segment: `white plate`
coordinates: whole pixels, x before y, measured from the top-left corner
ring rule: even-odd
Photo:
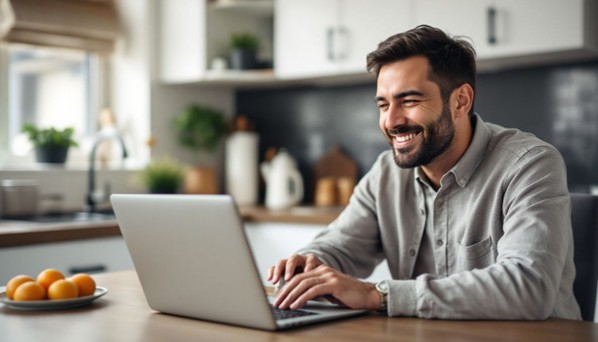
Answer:
[[[65,309],[79,307],[86,305],[106,294],[109,291],[103,287],[96,287],[95,293],[92,295],[70,299],[58,300],[46,300],[24,301],[15,301],[8,298],[5,292],[0,293],[0,302],[13,309],[28,310],[48,310]]]

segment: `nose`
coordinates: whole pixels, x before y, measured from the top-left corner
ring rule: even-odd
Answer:
[[[399,106],[395,104],[391,103],[386,111],[382,114],[381,119],[381,123],[386,130],[390,130],[406,124],[407,124],[407,119],[405,115],[404,110]]]

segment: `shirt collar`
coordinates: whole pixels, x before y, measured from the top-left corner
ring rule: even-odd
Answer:
[[[485,123],[478,114],[474,114],[472,121],[472,125],[475,127],[471,142],[464,154],[454,166],[447,173],[452,173],[458,185],[462,187],[466,186],[473,173],[483,159],[491,135],[489,130]],[[415,168],[414,176],[415,180],[425,184],[429,184],[425,175],[420,166]]]
[[[470,144],[464,154],[450,171],[455,177],[456,182],[462,187],[465,187],[469,181],[475,170],[479,165],[483,159],[491,136],[490,131],[488,127],[478,114],[474,114],[472,121],[472,125],[475,127],[473,137]]]

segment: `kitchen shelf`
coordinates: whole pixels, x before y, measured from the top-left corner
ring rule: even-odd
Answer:
[[[215,1],[211,1],[208,5],[208,9],[214,11],[237,11],[245,13],[252,15],[267,17],[273,16],[274,8],[274,0],[217,0]]]

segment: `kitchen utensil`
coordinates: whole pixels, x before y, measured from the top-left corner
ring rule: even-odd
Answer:
[[[265,203],[267,208],[275,210],[286,209],[298,204],[303,199],[303,179],[297,168],[297,164],[294,158],[285,150],[281,149],[274,157],[271,161],[261,163],[261,171],[266,184],[266,198]]]
[[[22,179],[24,180],[4,180],[0,183],[0,187],[2,195],[1,209],[2,217],[7,218],[15,218],[31,216],[35,216],[38,211],[39,195],[37,182],[34,180]]]
[[[258,184],[259,179],[258,170],[258,160],[259,162],[258,149],[259,137],[257,133],[248,131],[238,131],[231,134],[226,141],[225,150],[226,190],[235,200],[238,205],[253,205],[257,203],[258,197]]]

